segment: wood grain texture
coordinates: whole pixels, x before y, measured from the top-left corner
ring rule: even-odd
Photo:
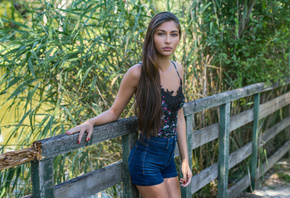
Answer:
[[[236,198],[237,197],[249,186],[250,186],[250,176],[248,175],[246,175],[227,191],[228,197],[232,198]]]
[[[191,189],[192,193],[194,193],[206,185],[210,182],[218,177],[218,164],[216,163],[209,167],[208,167],[192,177],[191,185]]]
[[[122,181],[122,160],[117,162],[109,165],[92,172],[88,173],[55,186],[55,197],[58,198],[66,197],[75,198],[82,198],[90,196],[95,194],[110,187],[119,183]]]
[[[217,163],[216,163],[211,166],[201,171],[200,173],[193,176],[191,186],[192,190],[192,194],[193,193],[197,191],[218,177],[218,174]],[[252,154],[252,142],[250,142],[245,145],[229,155],[229,169],[230,169],[248,157]],[[276,129],[275,135],[282,131],[285,127],[290,125],[290,121],[289,123],[290,117],[287,117],[282,121],[278,123],[274,126],[270,128],[268,132],[263,134],[261,138],[263,140],[263,144],[258,145],[261,146],[270,140],[269,135],[270,133],[274,132],[274,129]],[[280,126],[278,125],[283,126],[278,128],[275,126]],[[230,197],[232,196],[227,196]]]
[[[42,156],[50,158],[55,156],[85,147],[90,145],[95,144],[114,138],[136,132],[137,126],[137,122],[136,117],[130,117],[110,123],[94,127],[93,133],[89,142],[85,141],[87,133],[84,135],[80,144],[77,144],[77,141],[79,133],[71,134],[73,135],[68,135],[64,134],[45,139],[37,141],[42,144]]]
[[[260,105],[259,119],[261,119],[271,114],[281,108],[289,104],[290,102],[290,92],[288,92],[271,100],[271,101],[264,103]]]
[[[41,150],[40,145],[42,144],[36,142],[29,148],[8,152],[1,154],[0,155],[0,170],[3,170],[9,168],[35,160],[35,159],[40,160],[42,159],[41,154]]]
[[[274,137],[280,132],[285,129],[289,126],[290,126],[290,116],[289,116],[285,118],[284,119],[267,130],[263,133],[261,138],[260,139],[259,143],[259,147],[263,146],[265,144],[271,139]]]
[[[122,172],[123,192],[123,197],[132,198],[139,197],[139,193],[135,185],[132,184],[130,175],[129,171],[129,167],[128,160],[130,153],[131,150],[134,146],[137,140],[138,136],[137,130],[136,133],[134,133],[122,136],[122,162],[123,160]]]
[[[192,114],[185,117],[186,123],[186,135],[187,147],[188,157],[189,167],[192,167],[192,150],[193,150],[191,145],[192,139],[192,135],[194,120],[193,120],[194,118]],[[181,194],[183,198],[191,198],[192,196],[191,188],[190,185],[184,188],[181,188]],[[181,166],[180,167],[180,173],[182,173]],[[180,156],[180,165],[182,160]],[[183,175],[182,176],[183,178]]]
[[[36,160],[31,162],[31,170],[32,190],[32,195],[33,197],[42,198],[53,198],[54,196],[54,182],[53,163],[53,158],[49,158],[51,159],[46,159],[39,161]]]
[[[259,115],[260,97],[260,93],[258,93],[254,95],[254,118],[253,123],[252,142],[252,149],[251,168],[251,185],[253,190],[255,190],[256,186],[256,172],[258,160],[257,156],[258,156],[258,146],[259,128]]]
[[[258,175],[259,179],[262,175],[264,175],[266,171],[267,171],[284,155],[290,150],[290,140],[287,142],[270,157],[269,156],[268,160],[255,170],[258,172],[260,168],[260,174]],[[249,186],[250,186],[250,176],[248,175],[246,175],[228,190],[228,197],[232,198],[236,198],[237,197]]]
[[[200,147],[200,146],[218,138],[219,130],[218,123],[216,123],[201,129],[194,131],[193,134],[192,148],[194,149]],[[284,94],[274,99],[260,105],[259,110],[259,119],[261,119],[287,105],[290,104],[290,92],[286,94]],[[247,110],[240,113],[231,117],[230,128],[230,132],[244,125],[253,121],[253,108],[248,110]]]
[[[228,168],[229,158],[229,138],[230,118],[230,104],[229,102],[220,106],[220,112],[219,133],[219,144],[218,165],[218,198],[227,198],[228,180],[228,172],[229,166]]]
[[[290,150],[290,140],[287,141],[287,142],[270,157],[267,160],[263,165],[258,168],[260,170],[256,171],[259,172],[258,177],[259,178],[263,175],[264,175],[266,171],[267,171],[282,157]]]
[[[261,92],[268,91],[278,87],[282,85],[280,84],[274,84],[271,86],[267,86],[263,83],[259,83],[251,85],[245,87],[225,92],[200,99],[194,101],[188,102],[184,105],[184,114],[185,116],[193,113],[199,112],[206,109],[219,106],[225,103],[239,99],[245,97]],[[288,85],[290,82],[290,77],[285,80],[285,84],[283,85]]]

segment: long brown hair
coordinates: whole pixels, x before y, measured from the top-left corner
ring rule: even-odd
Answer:
[[[135,110],[138,118],[138,123],[139,129],[144,136],[144,133],[148,139],[150,136],[156,136],[161,125],[161,117],[163,113],[161,106],[161,97],[159,67],[157,63],[157,53],[154,44],[154,34],[158,26],[165,22],[170,21],[174,21],[179,29],[179,36],[181,36],[181,31],[180,24],[178,19],[173,13],[167,12],[160,12],[153,17],[150,22],[147,30],[145,39],[143,44],[142,53],[142,63],[140,79],[137,91],[136,92],[136,106]]]

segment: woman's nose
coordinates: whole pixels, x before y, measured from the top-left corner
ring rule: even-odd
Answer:
[[[170,36],[166,36],[165,41],[165,43],[171,43],[171,39]]]

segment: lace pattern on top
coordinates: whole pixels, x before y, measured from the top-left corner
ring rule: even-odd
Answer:
[[[173,61],[171,61],[173,64],[180,79],[180,85],[177,91],[177,94],[173,96],[174,91],[169,91],[167,88],[166,92],[161,86],[161,107],[163,111],[163,116],[162,114],[161,120],[163,124],[163,126],[159,128],[158,134],[157,137],[167,138],[176,136],[177,133],[176,126],[177,128],[178,112],[182,107],[185,101],[185,99],[184,95],[182,91],[182,79],[181,79],[175,64]]]

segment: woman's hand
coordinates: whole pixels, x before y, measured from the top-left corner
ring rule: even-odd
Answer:
[[[188,161],[184,161],[183,163],[182,161],[181,168],[183,174],[183,178],[180,179],[181,186],[185,187],[189,185],[191,181],[192,175],[191,169],[190,169]]]
[[[76,133],[76,132],[80,132],[78,139],[78,144],[80,143],[82,138],[85,131],[88,133],[86,141],[87,140],[88,142],[91,137],[93,130],[93,126],[94,126],[89,120],[85,122],[67,131],[66,134],[70,135]]]

